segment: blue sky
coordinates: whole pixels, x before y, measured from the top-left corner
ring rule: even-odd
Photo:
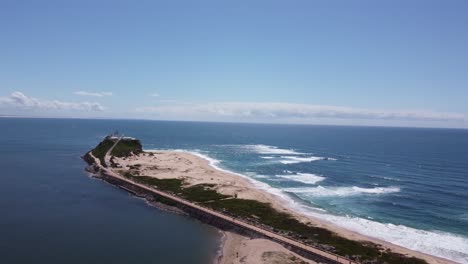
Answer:
[[[468,1],[299,1],[62,1],[1,1],[0,7],[0,115],[108,118],[131,118],[187,120],[364,125],[467,127],[468,105]]]

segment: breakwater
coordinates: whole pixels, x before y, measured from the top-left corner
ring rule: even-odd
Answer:
[[[105,169],[95,164],[90,164],[88,171],[92,173],[96,177],[116,186],[138,197],[146,199],[149,203],[154,204],[161,203],[170,205],[182,211],[191,217],[205,223],[225,231],[228,231],[252,238],[262,238],[271,240],[280,244],[289,250],[308,259],[321,263],[333,264],[340,263],[356,263],[339,256],[335,256],[326,252],[322,253],[330,256],[325,256],[312,250],[307,250],[307,246],[298,245],[297,242],[291,243],[287,242],[288,239],[282,239],[275,235],[267,235],[268,231],[244,224],[240,224],[236,219],[227,217],[222,217],[217,214],[206,209],[201,208],[188,202],[184,202],[178,198],[163,194],[159,191],[143,187],[139,184],[133,183],[115,176],[110,173]]]

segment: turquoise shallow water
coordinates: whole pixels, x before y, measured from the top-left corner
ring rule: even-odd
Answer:
[[[142,260],[156,260],[160,256],[171,256],[176,248],[185,248],[187,257],[201,263],[213,254],[213,230],[183,217],[162,213],[108,185],[86,177],[79,155],[95,145],[106,134],[117,129],[127,135],[141,139],[146,149],[181,149],[196,152],[209,158],[214,165],[249,177],[259,187],[283,197],[294,208],[308,214],[325,219],[343,227],[424,252],[468,263],[468,130],[315,126],[272,125],[106,120],[21,119],[0,119],[1,141],[3,147],[0,151],[4,182],[0,189],[0,209],[8,214],[0,220],[0,230],[8,235],[0,237],[1,249],[12,257],[25,258],[14,253],[13,249],[25,244],[37,256],[43,256],[53,246],[62,258],[80,256],[83,260],[114,248],[122,249],[101,256],[107,260],[122,261],[137,254]],[[181,235],[164,244],[152,238],[166,236],[168,228],[176,226],[181,230]],[[135,246],[136,241],[150,243],[152,247],[144,249]],[[85,245],[80,253],[70,254],[79,245]],[[40,250],[31,247],[42,241]],[[96,250],[103,246],[108,250]]]

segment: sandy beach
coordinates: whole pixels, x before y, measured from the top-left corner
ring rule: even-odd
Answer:
[[[122,158],[114,157],[113,161],[117,167],[112,170],[120,173],[130,170],[138,175],[148,176],[163,179],[170,179],[174,178],[181,179],[188,185],[205,184],[213,184],[216,191],[223,194],[234,196],[239,198],[256,200],[262,202],[269,203],[277,210],[289,213],[302,222],[325,228],[349,239],[371,241],[395,252],[424,259],[430,263],[454,263],[454,262],[411,250],[383,241],[362,235],[334,225],[323,220],[304,215],[289,208],[286,200],[264,190],[258,189],[250,179],[231,173],[214,168],[208,160],[188,152],[159,150],[157,151],[146,151],[137,155]],[[251,239],[227,232],[224,244],[221,263],[314,263],[298,256],[276,243],[262,239]],[[286,258],[293,262],[285,262]]]
[[[277,243],[264,239],[253,239],[229,232],[223,232],[225,241],[223,242],[222,253],[220,263],[225,264],[241,264],[245,263],[260,264],[272,263],[285,264],[312,264],[317,262],[306,259],[288,250]]]

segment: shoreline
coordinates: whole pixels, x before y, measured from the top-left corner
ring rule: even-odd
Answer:
[[[455,263],[448,260],[404,248],[382,240],[374,239],[346,229],[319,218],[307,215],[291,206],[291,198],[278,189],[272,189],[266,184],[244,175],[221,168],[217,165],[218,161],[205,155],[184,150],[143,150],[140,142],[135,139],[109,136],[94,149],[86,154],[83,158],[96,173],[96,177],[102,177],[106,181],[147,200],[152,204],[156,201],[181,209],[195,218],[212,225],[226,232],[226,241],[223,241],[222,262],[226,263],[226,249],[234,247],[240,248],[239,243],[233,243],[229,231],[247,236],[233,241],[243,241],[242,245],[253,243],[250,247],[244,247],[241,254],[252,251],[252,247],[259,249],[270,243],[270,248],[278,248],[277,253],[286,250],[287,253],[278,254],[267,251],[263,252],[262,256],[246,254],[257,259],[254,263],[262,263],[262,257],[282,258],[290,256],[279,263],[291,263],[288,259],[301,261],[290,253],[295,252],[310,259],[335,263],[339,261],[345,263],[366,259],[381,262],[389,260],[392,264],[411,259],[410,263]],[[222,221],[214,221],[213,217]],[[226,224],[231,227],[226,230]]]
[[[217,232],[221,234],[220,235],[217,252],[216,253],[214,261],[213,259],[213,264],[222,264],[223,257],[224,257],[223,253],[223,249],[225,248],[227,237],[226,232],[219,229],[218,228]]]
[[[334,232],[348,239],[360,241],[369,241],[378,244],[395,252],[423,259],[432,264],[452,264],[458,262],[403,247],[384,240],[364,235],[357,232],[346,229],[324,219],[307,214],[303,212],[291,205],[298,203],[291,198],[285,195],[280,195],[281,190],[274,194],[265,188],[261,187],[266,185],[266,184],[239,173],[234,172],[220,167],[217,165],[220,161],[200,153],[192,151],[179,149],[173,150],[155,150],[145,150],[145,152],[150,153],[166,152],[169,153],[182,153],[193,156],[200,159],[204,164],[222,173],[228,174],[234,177],[237,177],[243,181],[247,182],[247,187],[259,192],[266,194],[267,199],[266,200],[272,204],[275,209],[288,212],[302,222],[311,222],[316,226],[321,227]]]
[[[245,263],[254,264],[276,263],[289,264],[317,264],[317,262],[303,257],[287,249],[281,245],[265,238],[251,238],[227,231],[222,231],[224,240],[222,245],[220,258],[216,264],[241,264]]]
[[[153,205],[158,208],[161,203],[165,206],[173,207],[177,210],[182,210],[185,215],[190,216],[204,223],[211,225],[230,238],[235,237],[239,239],[226,239],[222,246],[222,254],[215,257],[220,259],[221,263],[228,264],[233,264],[233,257],[229,258],[225,250],[229,248],[240,248],[238,241],[254,241],[261,245],[254,245],[253,248],[242,243],[243,248],[236,251],[236,260],[239,253],[242,257],[239,263],[249,263],[256,264],[273,263],[296,264],[317,263],[308,259],[319,259],[320,263],[344,263],[348,264],[348,260],[343,262],[343,258],[305,245],[244,222],[227,215],[201,207],[189,201],[141,183],[132,181],[108,168],[107,166],[102,166],[99,159],[89,152],[83,158],[90,165],[86,170],[92,173],[97,178],[113,185],[118,188],[138,197],[146,200],[148,204]],[[308,258],[306,259],[300,256],[304,254]],[[256,254],[251,254],[252,248]],[[357,263],[350,260],[349,263]]]

